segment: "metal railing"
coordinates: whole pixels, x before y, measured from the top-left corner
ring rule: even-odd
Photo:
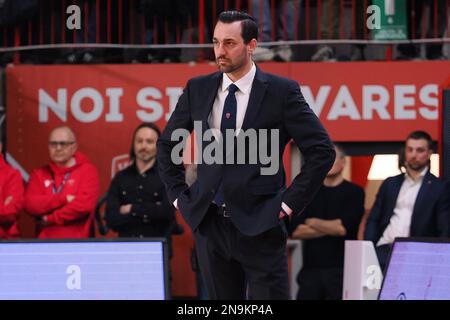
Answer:
[[[168,0],[23,0],[0,0],[0,53],[48,49],[89,48],[114,49],[175,49],[210,48],[213,29],[220,11],[234,9],[247,11],[254,16],[258,23],[260,35],[260,45],[267,48],[276,45],[336,45],[345,44],[358,45],[375,44],[379,45],[406,44],[442,44],[450,42],[448,23],[449,0],[405,0],[408,40],[373,40],[372,33],[366,23],[370,15],[367,10],[373,1],[367,0]],[[75,19],[73,12],[67,13],[67,8],[75,4],[79,9],[80,29],[70,29],[67,24],[68,19]]]

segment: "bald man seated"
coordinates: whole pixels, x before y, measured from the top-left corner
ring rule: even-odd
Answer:
[[[25,210],[37,218],[37,234],[40,239],[51,238],[86,238],[94,236],[94,211],[99,195],[99,178],[97,170],[90,162],[87,157],[77,150],[77,141],[76,136],[72,129],[63,125],[52,130],[49,136],[48,147],[50,160],[49,164],[35,170],[31,174],[25,194]]]

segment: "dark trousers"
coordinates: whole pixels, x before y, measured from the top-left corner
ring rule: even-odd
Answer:
[[[343,268],[304,268],[298,273],[297,280],[299,286],[299,290],[297,296],[297,300],[342,300],[343,280]]]
[[[387,265],[391,249],[392,249],[392,244],[385,244],[387,245],[376,246],[375,248],[377,256],[380,266],[381,269],[383,273],[384,275],[386,271],[386,265]]]
[[[206,216],[194,234],[199,265],[210,299],[222,299],[226,300],[233,299],[289,299],[286,243],[287,231],[283,221],[276,227],[256,236],[247,236],[241,233],[233,224],[230,218],[219,215],[215,207],[211,206]]]

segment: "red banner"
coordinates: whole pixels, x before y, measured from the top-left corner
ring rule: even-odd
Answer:
[[[7,123],[8,151],[27,172],[48,160],[46,142],[49,131],[57,125],[68,124],[77,132],[80,149],[90,156],[105,178],[109,178],[128,161],[127,155],[130,144],[130,136],[135,126],[142,121],[152,121],[163,127],[175,107],[186,81],[191,77],[215,71],[215,66],[204,64],[192,66],[181,64],[162,65],[103,65],[81,66],[17,66],[7,68]],[[436,139],[438,134],[437,120],[439,113],[438,87],[449,77],[450,61],[434,62],[316,63],[268,63],[261,66],[263,70],[292,78],[300,83],[305,98],[324,124],[333,139],[337,141],[402,141],[410,131],[419,129],[426,130]],[[102,190],[106,190],[110,179],[102,179]]]
[[[333,140],[349,142],[384,141],[403,141],[409,133],[415,130],[424,130],[430,133],[433,139],[438,139],[439,95],[439,86],[450,76],[450,61],[438,61],[434,62],[359,62],[314,64],[310,63],[294,63],[290,64],[289,76],[300,83],[305,98],[327,129]]]

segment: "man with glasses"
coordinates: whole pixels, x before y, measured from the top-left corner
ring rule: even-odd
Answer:
[[[99,177],[96,169],[90,162],[87,157],[77,150],[77,143],[75,133],[67,126],[56,127],[51,131],[48,144],[50,161],[49,165],[36,169],[31,173],[25,196],[25,210],[38,219],[38,238],[86,238],[94,235],[94,212],[96,203],[99,196]]]

